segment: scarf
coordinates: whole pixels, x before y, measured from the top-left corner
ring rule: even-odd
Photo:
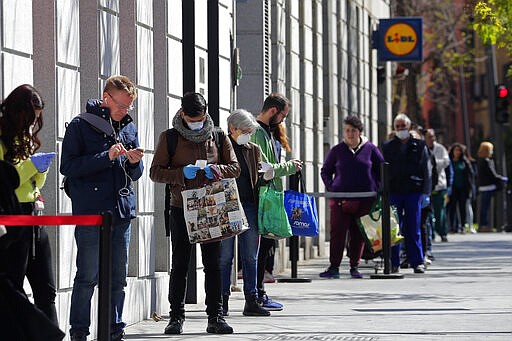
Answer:
[[[197,143],[202,143],[209,139],[212,135],[214,124],[209,114],[206,114],[206,118],[202,129],[198,131],[194,131],[185,126],[184,120],[181,118],[180,111],[179,109],[173,119],[172,125],[185,139]]]

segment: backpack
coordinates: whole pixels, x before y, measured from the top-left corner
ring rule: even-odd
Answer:
[[[164,215],[164,219],[166,232],[166,236],[170,236],[170,213],[171,205],[170,207],[171,197],[171,189],[169,184],[166,184],[165,189]],[[171,128],[166,131],[167,149],[168,154],[171,159],[174,156],[178,140],[179,134],[175,128]],[[219,155],[223,154],[222,153],[222,148],[223,142],[225,135],[224,131],[219,127],[214,127],[212,133]]]

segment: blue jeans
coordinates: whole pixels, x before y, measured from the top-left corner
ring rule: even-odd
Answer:
[[[411,193],[409,194],[392,194],[390,198],[391,205],[396,206],[400,225],[401,232],[404,237],[405,248],[407,253],[408,260],[412,267],[415,267],[424,263],[424,257],[421,242],[420,220],[421,216],[421,193]],[[402,242],[392,247],[391,254],[391,259],[393,267],[398,267],[400,264],[399,256]]]
[[[244,210],[249,223],[250,228],[238,236],[239,250],[242,262],[243,288],[245,297],[257,297],[256,283],[257,279],[257,266],[259,243],[259,237],[257,223],[257,209],[255,203],[243,203]],[[234,245],[235,237],[221,241],[220,263],[222,282],[222,291],[223,295],[230,295],[231,274],[234,252]]]
[[[491,200],[494,195],[495,191],[483,191],[479,193],[480,195],[480,215],[479,226],[489,226],[489,211],[491,203]]]
[[[89,335],[91,300],[95,287],[98,282],[99,260],[99,226],[76,226],[75,231],[75,238],[78,250],[76,261],[77,270],[74,281],[71,299],[70,318],[70,335],[78,334]],[[125,221],[113,226],[112,241],[112,276],[111,299],[111,335],[117,335],[122,331],[126,325],[122,320],[122,315],[125,297],[125,293],[124,289],[127,284],[126,280],[128,268],[128,255],[130,239],[130,221]]]

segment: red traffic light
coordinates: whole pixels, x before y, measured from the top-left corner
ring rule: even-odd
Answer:
[[[507,98],[508,96],[508,90],[506,86],[504,85],[499,85],[497,89],[497,97],[500,98]]]

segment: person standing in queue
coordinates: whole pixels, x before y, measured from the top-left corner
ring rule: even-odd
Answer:
[[[137,95],[135,86],[127,76],[118,75],[107,78],[101,100],[91,98],[86,105],[86,112],[92,115],[96,121],[112,125],[112,134],[108,135],[97,128],[97,124],[78,116],[68,124],[62,145],[62,151],[60,171],[67,179],[73,214],[77,215],[98,214],[105,211],[113,212],[111,310],[111,336],[113,341],[124,340],[124,328],[126,324],[122,318],[125,296],[126,279],[128,270],[128,253],[129,249],[131,220],[136,217],[136,197],[132,182],[140,178],[143,171],[143,150],[139,148],[138,133],[132,118],[128,114],[133,108],[132,104]],[[99,228],[77,225],[75,229],[75,239],[77,246],[76,271],[71,298],[70,321],[70,334],[73,341],[85,341],[89,333],[91,306],[91,299],[98,281],[99,261]]]
[[[291,104],[289,100],[283,95],[279,93],[271,93],[265,100],[261,112],[256,118],[259,126],[251,137],[251,141],[260,147],[262,156],[262,161],[269,164],[274,171],[275,176],[273,179],[275,185],[275,189],[279,191],[283,191],[281,177],[294,174],[302,169],[302,161],[297,159],[281,162],[272,131],[276,126],[283,123],[289,113]],[[260,242],[260,248],[258,256],[258,277],[257,281],[258,293],[258,301],[265,309],[278,311],[283,309],[283,305],[276,301],[271,300],[264,289],[264,279],[265,269],[270,250],[274,244],[274,239],[262,238]]]
[[[261,155],[260,148],[250,141],[251,136],[259,126],[252,114],[245,110],[239,109],[230,114],[227,119],[229,136],[242,171],[236,180],[240,199],[249,224],[249,229],[238,236],[238,251],[241,257],[243,282],[245,301],[243,316],[269,316],[270,312],[260,306],[257,301],[257,266],[260,237],[258,233],[258,218],[257,214],[258,202],[257,184],[259,175],[258,168],[261,161]],[[222,277],[223,305],[223,315],[228,316],[232,266],[234,254],[235,236],[221,241],[221,251],[220,262]],[[273,176],[273,169],[269,169],[263,177],[270,180]]]
[[[382,150],[385,161],[390,163],[390,203],[397,208],[397,212],[402,233],[405,239],[408,262],[413,268],[414,273],[425,273],[424,258],[421,241],[421,196],[430,194],[432,184],[430,159],[425,141],[414,138],[410,135],[411,121],[405,113],[399,113],[394,120],[395,136],[384,143]],[[400,265],[400,254],[401,242],[391,248],[392,273],[398,273]]]
[[[164,331],[165,334],[182,334],[185,317],[185,302],[186,286],[189,262],[191,257],[192,245],[189,240],[184,216],[182,190],[200,188],[204,185],[222,178],[237,178],[240,173],[240,167],[231,143],[228,137],[223,134],[222,149],[218,151],[213,134],[214,123],[207,111],[206,101],[201,94],[189,92],[182,97],[182,104],[172,121],[173,128],[178,132],[174,155],[169,155],[167,136],[165,131],[161,133],[150,170],[150,179],[156,182],[169,184],[171,189],[170,228],[172,251],[172,266],[169,285],[170,320]],[[219,261],[221,241],[200,244],[205,276],[206,310],[208,318],[207,332],[217,334],[228,334],[233,333],[232,327],[227,324],[222,314],[222,299],[221,276]],[[206,160],[208,165],[203,169],[195,165],[197,160]]]
[[[380,166],[383,161],[383,157],[378,148],[362,135],[363,125],[360,119],[352,115],[345,118],[343,132],[344,137],[342,142],[333,147],[328,153],[321,171],[321,177],[328,191],[333,192],[370,192],[377,191],[380,186]],[[365,240],[357,225],[357,218],[369,213],[375,198],[356,198],[338,199],[334,198],[329,200],[331,229],[330,230],[330,265],[326,271],[322,272],[319,276],[325,278],[340,278],[339,270],[346,244],[346,239],[349,239],[350,274],[352,278],[363,278],[358,268],[364,248]]]
[[[21,209],[21,214],[29,215],[41,213],[44,207],[41,190],[45,183],[49,168],[56,153],[36,153],[41,144],[38,134],[43,127],[43,116],[44,102],[38,91],[29,84],[17,86],[0,105],[0,160],[4,160],[13,164],[20,178],[20,186],[15,190]],[[41,310],[51,322],[58,326],[57,314],[55,305],[56,291],[49,238],[45,227],[35,226],[25,227],[7,227],[8,232],[4,241],[9,243],[8,248],[0,251],[0,273],[6,273],[15,287],[23,292],[23,283],[26,275],[31,287],[35,306]]]

